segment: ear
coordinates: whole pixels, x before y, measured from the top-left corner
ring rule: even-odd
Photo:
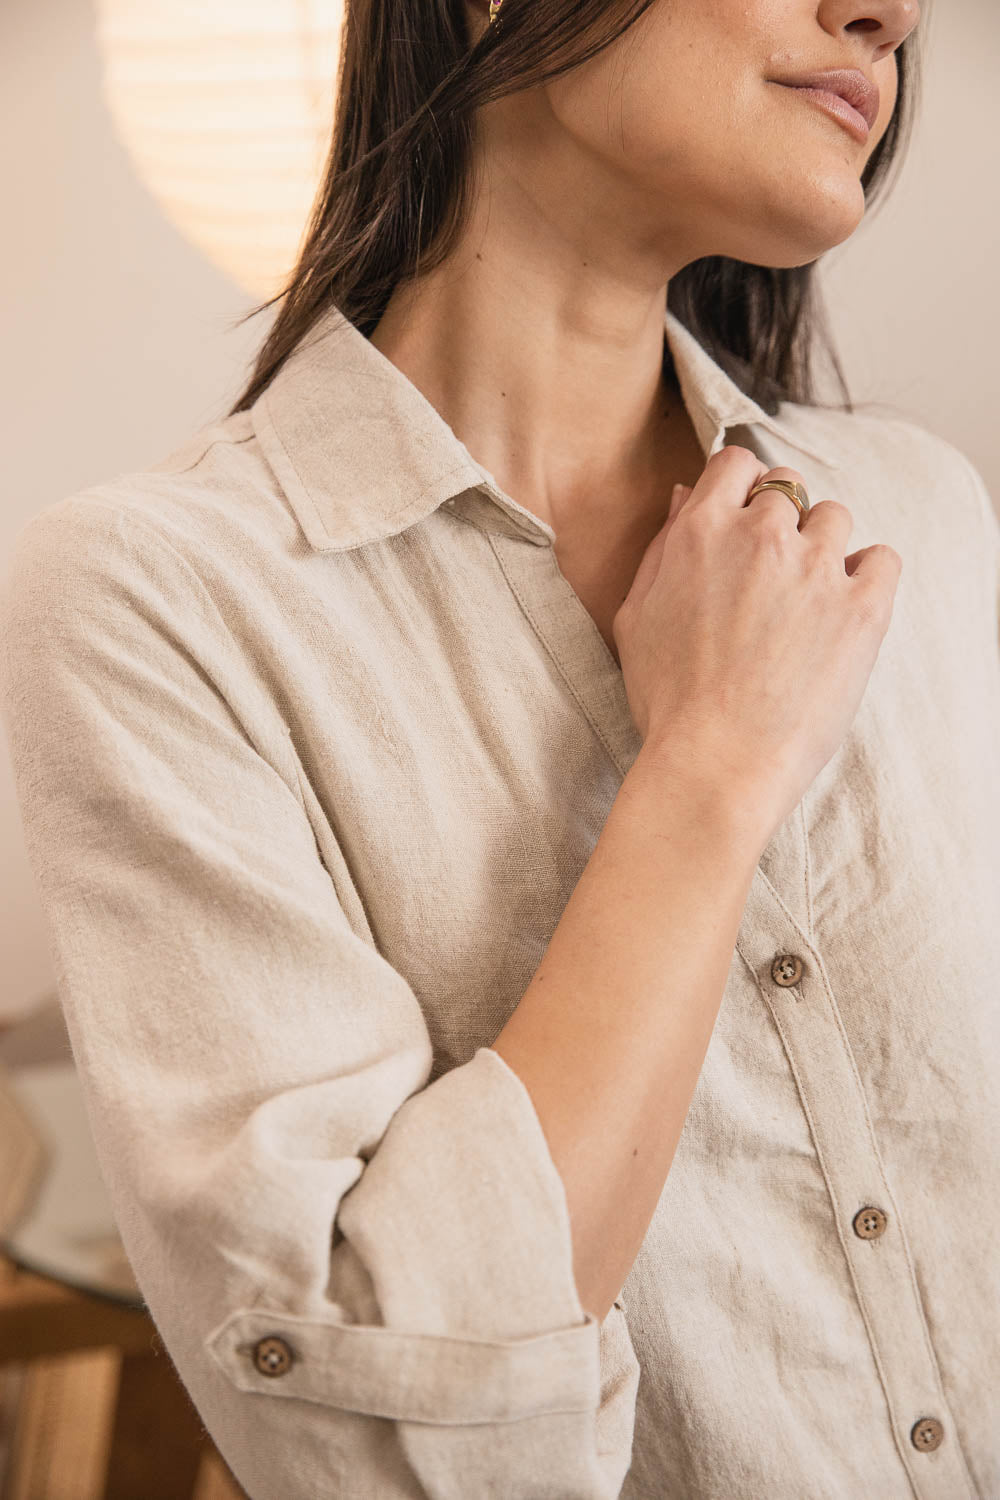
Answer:
[[[464,0],[464,9],[467,26],[467,32],[470,42],[477,41],[487,29],[489,24],[489,0]]]

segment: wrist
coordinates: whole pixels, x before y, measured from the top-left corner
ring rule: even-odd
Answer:
[[[669,741],[645,741],[626,777],[627,795],[642,805],[682,807],[708,835],[719,834],[730,844],[742,845],[755,864],[779,821],[772,794],[751,774],[734,773],[730,765],[721,763],[708,747],[676,737]]]

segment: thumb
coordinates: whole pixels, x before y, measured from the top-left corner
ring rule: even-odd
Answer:
[[[673,490],[667,516],[668,522],[673,520],[692,492],[692,487],[680,484],[675,484]]]

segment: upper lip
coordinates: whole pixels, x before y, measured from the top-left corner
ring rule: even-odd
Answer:
[[[875,123],[880,109],[880,92],[878,86],[858,69],[837,69],[816,72],[796,78],[773,80],[791,87],[820,89],[839,95],[861,114],[871,130]]]

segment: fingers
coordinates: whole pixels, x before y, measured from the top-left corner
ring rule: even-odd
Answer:
[[[750,450],[736,445],[727,445],[709,458],[703,472],[694,487],[674,486],[667,519],[672,521],[682,508],[705,505],[735,510],[750,506],[771,511],[808,536],[811,541],[824,543],[843,556],[853,527],[853,516],[848,507],[834,500],[816,501],[805,514],[800,514],[787,496],[778,491],[765,491],[749,502],[750,491],[763,479],[783,479],[804,484],[802,473],[788,466],[769,468]],[[855,554],[847,563],[847,572],[852,573],[861,554]]]
[[[668,514],[670,520],[683,508],[704,505],[734,509],[753,508],[773,512],[803,533],[808,528],[812,540],[826,542],[843,554],[853,525],[853,517],[847,507],[835,501],[818,501],[804,514],[800,514],[789,497],[776,490],[765,491],[750,501],[749,494],[762,480],[781,479],[805,485],[802,473],[786,465],[769,468],[751,451],[738,445],[727,445],[709,458],[702,474],[694,486],[679,496],[676,485]]]
[[[806,515],[800,518],[799,531],[811,540],[823,542],[840,555],[844,555],[853,527],[853,516],[848,507],[836,501],[824,500],[813,503]]]
[[[763,477],[801,478],[792,470],[783,468],[771,470],[751,451],[737,445],[727,445],[709,458],[703,471],[684,503],[684,508],[709,505],[714,508],[739,509],[746,505],[750,489]]]
[[[866,603],[866,608],[872,616],[887,623],[902,570],[902,558],[894,548],[886,544],[876,543],[855,552],[845,559],[846,570],[853,579]]]

